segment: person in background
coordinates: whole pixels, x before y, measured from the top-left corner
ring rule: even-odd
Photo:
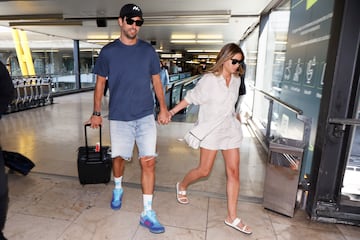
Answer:
[[[134,4],[126,4],[121,8],[118,23],[121,30],[120,37],[102,48],[94,68],[94,72],[97,76],[94,94],[94,100],[93,113],[89,120],[92,128],[98,128],[102,123],[101,104],[106,78],[109,85],[109,106],[110,134],[113,163],[113,173],[115,185],[110,205],[112,209],[117,210],[121,208],[122,204],[123,191],[122,184],[125,166],[125,161],[131,160],[135,142],[137,144],[141,169],[141,179],[144,209],[140,216],[140,224],[148,229],[153,233],[162,233],[166,230],[158,220],[155,212],[152,208],[152,204],[155,181],[155,168],[157,132],[154,114],[154,102],[152,89],[154,90],[160,106],[160,110],[157,118],[158,124],[167,124],[170,119],[170,114],[167,109],[163,89],[160,78],[160,60],[152,45],[136,37],[144,21],[140,7]]]
[[[199,165],[195,168],[190,170],[181,181],[176,184],[176,193],[177,201],[181,204],[188,204],[189,202],[186,191],[190,184],[194,183],[201,178],[207,177],[211,172],[218,150],[221,150],[225,163],[227,181],[226,185],[227,201],[227,216],[225,219],[225,224],[237,230],[247,234],[252,234],[251,230],[237,215],[237,206],[240,183],[239,173],[240,157],[240,146],[242,138],[241,123],[236,119],[235,112],[235,104],[237,100],[240,83],[239,73],[242,74],[243,70],[240,65],[244,60],[244,56],[243,52],[239,46],[233,43],[229,43],[222,47],[217,57],[216,63],[199,81],[195,87],[187,92],[185,98],[169,111],[172,116],[190,104],[200,105],[199,110],[197,126],[202,125],[222,119],[221,123],[216,125],[212,131],[206,135],[200,143],[200,158]]]
[[[163,89],[164,94],[165,96],[167,89],[168,91],[169,80],[169,76],[167,68],[165,64],[161,61],[160,62],[160,70],[161,68],[159,75],[160,73],[160,77]],[[155,98],[156,111],[154,112],[158,113],[160,108],[159,101]]]
[[[160,61],[160,69],[161,67],[160,73],[160,77],[163,88],[164,93],[166,93],[166,92],[168,88],[169,82],[170,84],[169,78],[169,74],[167,68],[167,66],[162,62],[164,61]]]
[[[198,67],[197,70],[197,74],[204,74],[206,71],[207,65],[206,67],[206,62],[202,61]]]
[[[237,119],[241,122],[242,122],[241,116],[242,112],[242,103],[244,99],[246,92],[245,78],[246,70],[246,65],[244,61],[241,65],[242,69],[244,70],[242,74],[240,74],[240,79],[241,81],[239,89],[239,94],[237,102],[235,106],[236,111],[235,109]]]
[[[5,165],[2,150],[0,144],[0,240],[7,240],[3,234],[3,230],[5,226],[6,219],[9,199],[8,196],[8,191],[7,176],[5,172]],[[0,60],[0,118],[1,120],[1,115],[7,111],[9,103],[10,103],[14,96],[14,87],[9,73],[4,64]]]

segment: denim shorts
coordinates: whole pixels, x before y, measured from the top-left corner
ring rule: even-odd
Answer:
[[[112,158],[121,156],[125,160],[131,160],[135,142],[138,148],[140,158],[146,156],[157,156],[156,151],[156,146],[157,134],[156,123],[153,115],[149,115],[142,118],[136,120],[130,121],[124,121],[110,120],[111,154]]]

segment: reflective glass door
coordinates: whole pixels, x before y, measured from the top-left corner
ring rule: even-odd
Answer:
[[[358,96],[357,107],[354,114],[354,118],[351,125],[351,134],[350,132],[351,143],[349,147],[349,152],[343,180],[342,190],[341,188],[342,199],[347,200],[360,202],[360,100]],[[359,93],[357,94],[359,97]]]

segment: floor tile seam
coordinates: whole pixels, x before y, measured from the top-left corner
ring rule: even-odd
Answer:
[[[201,196],[206,197],[210,199],[212,198],[217,199],[227,199],[226,195],[225,194],[195,190],[188,190],[187,189],[188,193],[193,194],[197,196]],[[240,195],[238,201],[240,201],[258,204],[262,204],[263,202],[263,198],[250,196],[246,196]],[[175,192],[174,188],[170,187],[161,186],[157,185],[156,187],[155,185],[155,191],[164,192]],[[132,188],[141,189],[141,184],[136,183],[124,182],[123,185]]]
[[[56,239],[58,240],[59,239],[63,239],[64,235],[66,234],[69,229],[71,229],[72,225],[75,224],[76,224],[76,219],[77,219],[81,216],[79,215],[74,221],[69,221],[68,225],[66,226]]]
[[[197,196],[201,196],[210,198],[219,199],[226,199],[226,194],[211,192],[196,190],[188,190],[188,192]],[[31,173],[31,174],[39,176],[45,176],[51,178],[63,179],[72,180],[78,179],[77,177],[73,176],[49,173],[35,172],[35,171]],[[263,202],[263,198],[259,197],[252,196],[240,195],[238,201],[251,203],[258,204],[262,204]],[[175,192],[174,188],[165,186],[155,185],[155,191],[164,192]],[[123,182],[122,184],[127,187],[137,189],[141,189],[141,184],[137,183],[127,182]],[[111,184],[112,180],[108,183],[104,185],[106,185]]]
[[[21,215],[31,217],[33,217],[45,219],[49,219],[53,220],[66,222],[71,224],[75,221],[72,219],[68,219],[60,218],[52,216],[48,216],[40,215],[29,213],[19,212],[18,210],[10,209],[9,208],[9,212],[11,211],[12,215],[7,218],[7,221],[14,217],[16,216],[14,215]],[[81,213],[77,214],[80,215],[81,215]],[[76,218],[78,217],[77,215]]]
[[[300,228],[313,230],[316,231],[322,230],[327,231],[330,229],[323,229],[310,226],[308,224],[302,226],[295,222],[291,222],[290,224],[285,224],[294,227],[294,226],[298,229]],[[274,226],[274,222],[272,218],[266,212],[266,215],[268,218],[270,222],[272,231],[276,238],[276,240],[278,240],[278,237],[281,232],[276,231],[276,227]],[[331,233],[336,233],[341,235],[342,236],[342,240],[346,240],[347,239],[337,226],[335,224],[335,230],[330,230],[333,232]],[[275,223],[278,224],[283,225],[283,223]]]
[[[205,240],[207,239],[207,235],[208,231],[206,230],[208,230],[209,216],[210,202],[210,198],[207,198],[207,206],[206,221],[206,226],[205,230],[206,228],[205,235]]]
[[[270,223],[271,228],[272,232],[275,237],[275,240],[278,240],[278,237],[276,229],[275,229],[273,220],[269,214],[270,213],[266,212],[265,213],[267,219]]]
[[[136,239],[136,236],[139,230],[140,226],[140,224],[139,224],[136,229],[133,233],[131,237],[131,239]]]
[[[174,228],[185,230],[200,232],[206,234],[207,228],[207,226],[205,230],[195,229],[197,228],[186,227],[174,225],[168,224],[164,224],[165,227],[169,227]]]

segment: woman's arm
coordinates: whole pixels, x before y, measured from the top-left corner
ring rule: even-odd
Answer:
[[[176,115],[175,114],[183,109],[189,105],[189,103],[184,99],[182,100],[174,107],[169,111],[171,115],[172,116]]]

